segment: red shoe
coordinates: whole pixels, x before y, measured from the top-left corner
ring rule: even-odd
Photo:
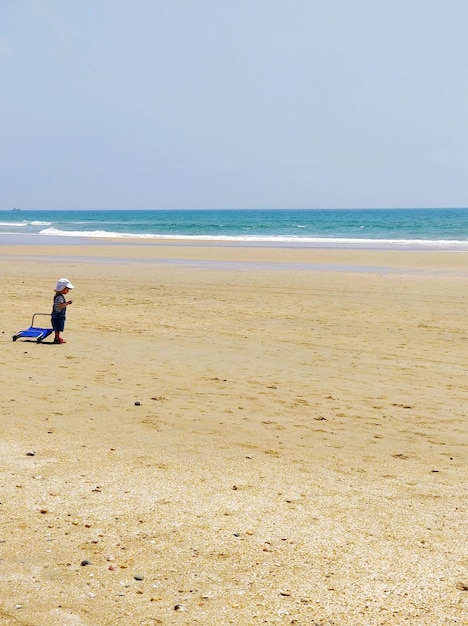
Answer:
[[[54,343],[59,344],[66,343],[66,341],[62,338],[58,338],[60,339],[54,339]]]

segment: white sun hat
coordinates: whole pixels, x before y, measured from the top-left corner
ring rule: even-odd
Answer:
[[[70,281],[66,278],[62,278],[57,281],[55,291],[62,291],[64,288],[73,289],[74,287]]]

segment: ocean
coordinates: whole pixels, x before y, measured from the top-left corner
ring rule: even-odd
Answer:
[[[81,242],[94,239],[129,239],[203,241],[243,245],[292,246],[343,248],[468,250],[468,209],[418,209],[252,210],[14,210],[0,212],[0,244],[20,241],[24,243],[48,243],[66,238],[79,238]]]

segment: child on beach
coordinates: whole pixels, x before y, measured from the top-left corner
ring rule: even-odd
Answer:
[[[57,281],[53,303],[53,308],[51,316],[52,326],[55,333],[54,342],[59,344],[66,343],[64,339],[60,337],[60,333],[64,330],[66,315],[66,310],[67,306],[72,304],[72,300],[66,300],[65,295],[74,287],[69,280],[65,278],[62,278]]]

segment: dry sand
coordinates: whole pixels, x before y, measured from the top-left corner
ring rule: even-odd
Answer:
[[[0,617],[1,625],[213,625],[300,624],[305,626],[468,625],[467,484],[467,363],[468,253],[338,251],[110,243],[106,245],[1,247],[2,287],[0,297],[1,364]],[[55,281],[64,274],[75,284],[62,345],[10,339],[13,333],[29,326],[32,312],[50,310]]]

